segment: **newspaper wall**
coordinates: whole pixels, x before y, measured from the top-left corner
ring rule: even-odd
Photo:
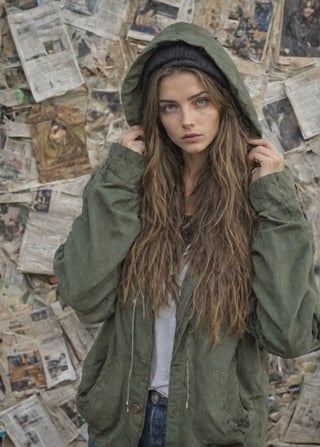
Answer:
[[[225,47],[240,71],[258,111],[264,135],[273,141],[293,174],[304,209],[314,226],[315,242],[315,267],[317,282],[320,288],[320,111],[319,102],[320,38],[319,11],[313,11],[309,19],[302,17],[301,0],[219,0],[212,2],[201,0],[93,0],[85,2],[76,0],[38,1],[0,0],[0,339],[0,438],[15,446],[60,446],[85,447],[87,443],[87,426],[77,412],[74,399],[84,360],[100,326],[85,326],[70,308],[62,309],[56,295],[57,286],[52,267],[53,253],[65,239],[77,214],[81,211],[83,190],[92,172],[105,162],[110,145],[127,128],[120,100],[121,83],[128,68],[147,43],[164,27],[177,21],[193,22],[207,28]],[[302,358],[286,360],[270,355],[270,384],[268,445],[275,447],[297,447],[320,445],[318,425],[320,355],[316,352]],[[301,34],[300,22],[306,26]]]

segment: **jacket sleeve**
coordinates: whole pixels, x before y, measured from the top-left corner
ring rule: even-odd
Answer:
[[[88,323],[96,323],[104,321],[111,316],[115,309],[116,295],[122,261],[126,256],[140,229],[138,213],[139,209],[139,186],[144,167],[144,157],[137,153],[115,142],[111,147],[106,165],[94,173],[84,190],[82,212],[75,220],[65,243],[58,248],[54,257],[54,270],[58,280],[58,292],[61,302],[74,308],[82,319]]]
[[[287,170],[266,176],[252,183],[250,187],[250,199],[257,216],[257,229],[253,240],[252,251],[254,275],[253,280],[253,291],[256,299],[253,323],[254,332],[261,346],[269,352],[284,357],[296,357],[319,348],[320,314],[320,301],[314,278],[313,261],[314,248],[311,222],[306,219],[295,194],[295,189],[293,181]]]

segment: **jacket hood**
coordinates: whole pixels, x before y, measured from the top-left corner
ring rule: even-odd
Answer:
[[[123,106],[126,119],[129,125],[141,124],[142,120],[142,96],[141,77],[145,63],[158,47],[171,42],[182,41],[188,44],[202,48],[220,69],[227,79],[232,93],[236,99],[236,101],[243,114],[247,117],[252,126],[251,130],[257,137],[261,137],[261,129],[255,108],[243,80],[230,56],[222,46],[207,30],[196,25],[184,22],[178,22],[166,28],[153,38],[153,40],[147,44],[142,52],[133,63],[129,69],[125,77],[121,93],[121,101]]]

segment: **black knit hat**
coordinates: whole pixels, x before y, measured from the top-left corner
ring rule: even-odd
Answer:
[[[142,75],[142,86],[143,90],[147,90],[152,73],[156,70],[163,67],[187,67],[199,69],[218,81],[222,87],[227,88],[228,86],[228,82],[225,76],[214,62],[205,52],[202,48],[189,45],[183,42],[174,42],[174,43],[163,45],[155,49],[155,50],[145,64]]]

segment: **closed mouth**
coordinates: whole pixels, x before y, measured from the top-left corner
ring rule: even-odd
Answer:
[[[193,134],[187,134],[183,136],[183,139],[190,139],[202,136],[199,134],[195,134],[195,133]]]

